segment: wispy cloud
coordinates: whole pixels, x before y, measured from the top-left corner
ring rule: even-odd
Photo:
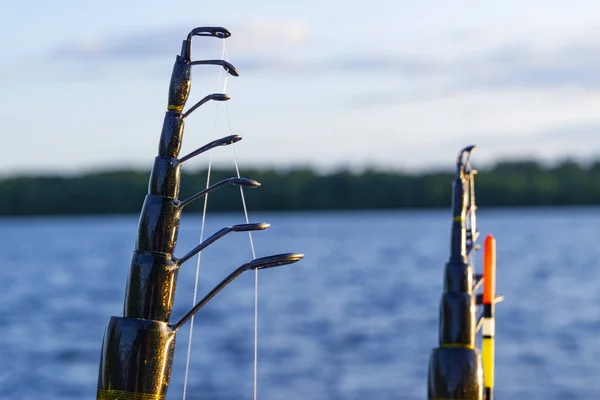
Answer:
[[[178,48],[177,43],[182,40],[176,40],[186,34],[179,29],[172,28],[156,31],[136,32],[121,36],[104,38],[100,40],[90,41],[76,41],[58,46],[57,48],[51,50],[48,55],[51,59],[60,61],[64,60],[88,62],[89,61],[99,62],[106,61],[129,61],[139,59],[146,59],[159,56],[173,52],[173,48]]]
[[[480,147],[480,151],[491,151],[504,154],[513,152],[519,157],[524,150],[529,152],[537,147],[546,149],[550,146],[558,152],[563,149],[566,156],[574,148],[576,153],[584,154],[582,153],[598,154],[600,151],[600,144],[597,139],[600,132],[600,123],[591,123],[581,124],[567,124],[548,129],[532,132],[526,135],[488,132],[481,132],[479,135],[471,135],[476,138],[476,142]],[[464,138],[456,138],[441,142],[437,144],[442,148],[453,147],[459,147],[469,141]],[[581,150],[585,147],[585,151]]]
[[[178,27],[161,28],[138,32],[132,32],[125,35],[101,38],[93,41],[76,41],[64,44],[52,49],[48,55],[51,59],[79,61],[85,62],[90,61],[128,62],[167,56],[178,52],[180,44],[188,32]],[[232,38],[228,40],[228,48],[235,52],[243,55],[257,53],[280,46],[295,46],[300,44],[307,38],[307,31],[303,25],[295,22],[282,21],[252,20],[238,27]],[[194,50],[199,51],[215,48],[219,40],[203,40],[199,39],[194,41]]]
[[[430,50],[419,54],[405,53],[400,49],[396,52],[370,51],[364,48],[341,52],[334,48],[329,51],[314,52],[311,32],[303,24],[292,21],[263,21],[257,20],[235,27],[234,36],[226,42],[235,63],[243,72],[322,75],[327,74],[369,74],[376,79],[383,77],[410,80],[409,84],[400,88],[363,93],[348,102],[351,107],[376,106],[452,95],[469,90],[501,90],[509,88],[535,88],[572,87],[595,91],[600,88],[600,45],[589,40],[590,34],[565,37],[550,44],[539,39],[529,40],[516,36],[498,38],[491,34],[471,32],[448,33],[449,41],[457,50],[452,53]],[[56,62],[69,61],[72,69],[79,65],[111,68],[170,57],[179,51],[180,42],[187,32],[176,26],[164,29],[130,33],[122,36],[101,38],[95,41],[65,43],[51,50],[47,56]],[[194,44],[195,54],[219,54],[220,41],[198,40]]]
[[[547,49],[514,43],[502,45],[451,60],[432,57],[417,57],[413,59],[399,59],[382,63],[372,62],[369,67],[382,73],[395,73],[402,77],[412,79],[411,84],[400,88],[375,91],[357,96],[349,101],[348,105],[352,107],[377,106],[395,104],[452,96],[462,92],[475,90],[540,89],[573,88],[588,91],[596,91],[600,89],[600,75],[597,71],[600,67],[600,45],[585,43],[571,42],[557,48]],[[345,67],[345,70],[352,70],[362,65],[357,58],[356,64]]]

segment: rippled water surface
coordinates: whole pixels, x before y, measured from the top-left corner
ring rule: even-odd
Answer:
[[[416,212],[311,213],[303,214],[252,214],[252,220],[273,223],[268,231],[253,234],[258,256],[291,251],[305,252],[307,258],[294,266],[259,272],[259,362],[258,391],[260,400],[383,399],[426,399],[426,379],[429,351],[437,345],[438,302],[441,291],[442,271],[448,256],[450,219],[448,210]],[[95,395],[100,347],[105,325],[110,315],[120,315],[137,226],[137,216],[117,217],[0,219],[0,248],[2,252],[0,304],[0,399],[94,399]],[[479,226],[482,234],[493,233],[498,241],[498,289],[507,299],[497,307],[496,398],[501,399],[600,399],[600,245],[600,209],[560,210],[520,210],[479,212]],[[252,399],[253,363],[254,273],[246,273],[220,293],[196,317],[187,399]],[[201,296],[236,267],[252,257],[246,233],[236,233],[225,237],[202,254],[200,289]],[[179,276],[174,317],[181,316],[192,304],[196,259],[184,264]],[[169,399],[181,399],[188,329],[183,327],[178,339]],[[197,216],[185,215],[176,254],[181,255],[197,244],[201,222]],[[241,221],[240,215],[208,215],[207,233]]]

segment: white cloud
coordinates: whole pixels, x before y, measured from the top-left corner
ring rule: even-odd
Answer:
[[[108,35],[94,40],[76,41],[59,45],[50,52],[51,58],[100,62],[106,61],[115,62],[128,62],[172,55],[179,52],[181,43],[187,33],[178,26],[157,29],[153,27],[143,31],[136,31],[115,36]],[[306,26],[296,21],[272,20],[252,20],[235,27],[230,38],[226,40],[227,47],[239,54],[245,54],[266,51],[272,52],[279,47],[287,48],[297,46],[305,41],[308,36]],[[217,39],[205,38],[194,38],[193,49],[212,50],[220,49],[221,41]]]
[[[342,3],[309,1],[305,3],[235,2],[225,24],[233,33],[226,42],[230,61],[240,69],[242,76],[230,82],[232,120],[248,134],[246,162],[335,164],[356,163],[421,166],[441,160],[452,160],[459,146],[481,140],[480,157],[490,157],[500,151],[513,152],[520,140],[521,151],[552,152],[559,138],[537,136],[560,129],[565,132],[599,124],[600,92],[600,48],[596,39],[600,31],[600,15],[536,0],[494,4],[467,0],[461,8],[451,3],[382,1]],[[150,23],[138,22],[135,28],[109,18],[83,38],[42,47],[51,50],[33,63],[17,58],[2,65],[7,131],[24,131],[16,121],[24,117],[21,104],[27,104],[38,117],[29,123],[30,137],[40,136],[38,143],[43,149],[56,142],[71,144],[71,158],[42,153],[31,162],[72,168],[105,162],[143,162],[154,157],[156,137],[147,132],[158,132],[172,62],[190,25],[174,17],[167,19],[158,16]],[[194,41],[194,57],[213,58],[220,56],[221,41],[203,38]],[[193,100],[204,94],[219,71],[203,69],[194,75]],[[197,3],[184,18],[220,21],[219,6],[204,14],[207,5]],[[26,148],[28,144],[22,135],[2,139],[5,147]],[[586,151],[593,146],[574,140],[569,146]],[[0,168],[12,168],[17,159],[6,159]],[[131,95],[126,104],[114,103],[124,93]],[[67,124],[63,116],[64,108],[54,104],[69,104]],[[121,148],[107,151],[112,142],[122,142]],[[198,142],[204,138],[206,129],[198,129]],[[60,36],[78,38],[76,31]],[[169,21],[169,26],[156,28],[162,21]],[[42,139],[49,129],[53,135]]]
[[[254,19],[235,27],[231,37],[227,42],[227,47],[236,53],[244,55],[259,52],[266,52],[270,54],[293,50],[297,47],[306,43],[309,37],[308,27],[299,21],[289,20],[276,20]]]

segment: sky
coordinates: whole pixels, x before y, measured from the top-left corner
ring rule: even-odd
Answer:
[[[240,77],[225,80],[219,66],[194,66],[190,105],[209,93],[225,91],[233,98],[226,104],[208,103],[187,119],[182,155],[217,137],[236,132],[245,138],[234,147],[240,167],[276,167],[311,166],[321,169],[369,167],[416,170],[451,166],[460,147],[478,144],[473,162],[484,164],[507,158],[533,158],[549,161],[572,157],[584,160],[600,156],[600,7],[596,1],[506,0],[502,2],[461,1],[305,0],[299,2],[230,0],[221,2],[187,1],[59,1],[24,0],[4,4],[0,16],[0,175],[23,173],[70,173],[118,167],[150,168],[157,151],[172,66],[187,33],[196,26],[224,26],[233,33],[229,39],[194,38],[193,59],[221,58],[224,42],[227,59],[239,69]],[[221,147],[210,156],[218,165],[232,165],[232,151]],[[205,155],[194,161],[196,167],[205,167],[209,157]]]

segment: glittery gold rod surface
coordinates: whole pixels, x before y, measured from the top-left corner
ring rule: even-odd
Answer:
[[[97,395],[97,400],[162,400],[166,399],[166,396],[153,394],[138,393],[134,393],[126,392],[118,390],[98,390]]]
[[[191,40],[193,36],[210,36],[223,39],[231,35],[226,29],[217,27],[195,28],[183,42],[181,54],[176,57],[169,87],[166,111],[163,123],[158,150],[149,180],[148,192],[145,198],[139,221],[137,237],[126,290],[123,317],[112,317],[107,326],[103,342],[98,383],[97,399],[165,399],[170,379],[175,339],[175,333],[168,324],[172,309],[176,290],[177,273],[180,264],[174,255],[183,204],[178,198],[180,189],[181,163],[178,159],[184,130],[184,111],[191,88]],[[204,150],[218,144],[225,145],[238,141],[239,137],[232,137],[204,146]],[[231,64],[214,59],[204,64],[218,65],[226,69],[237,72]],[[230,98],[223,94],[210,95],[206,100],[224,101]]]
[[[181,172],[182,163],[218,146],[230,145],[242,139],[239,135],[231,135],[212,141],[179,159],[184,127],[184,120],[195,110],[209,101],[227,101],[230,97],[222,93],[216,93],[206,96],[184,112],[191,87],[191,68],[195,65],[218,65],[233,76],[238,76],[237,69],[225,60],[191,60],[191,41],[193,36],[209,36],[224,39],[231,35],[226,29],[218,27],[200,27],[191,31],[183,42],[181,54],[177,56],[172,74],[160,141],[149,181],[148,191],[143,204],[138,226],[137,239],[131,263],[124,304],[123,317],[111,317],[105,331],[102,348],[98,382],[97,399],[162,399],[166,396],[171,374],[177,328],[187,320],[180,320],[176,326],[169,323],[176,291],[177,273],[181,265],[218,239],[231,232],[245,232],[263,230],[270,226],[265,223],[246,223],[223,228],[180,258],[174,257],[181,215],[186,205],[224,186],[233,185],[254,188],[260,186],[258,182],[238,176],[222,180],[183,200],[179,199]],[[257,259],[238,268],[237,273],[250,269],[263,269],[294,263],[304,256],[295,252]],[[210,299],[230,281],[225,280],[204,299]],[[202,306],[202,302],[190,311],[197,312]]]

